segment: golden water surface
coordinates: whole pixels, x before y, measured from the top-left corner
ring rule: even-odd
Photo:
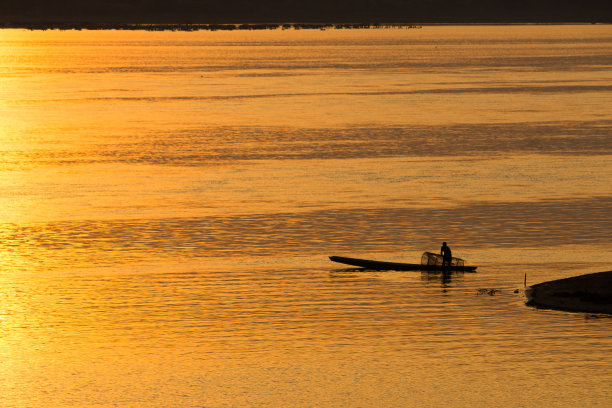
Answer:
[[[59,31],[0,30],[0,407],[304,407],[515,406],[606,407],[612,405],[612,320],[605,316],[532,309],[524,305],[523,284],[611,269],[612,191],[612,27],[605,25],[576,26],[454,26],[380,30],[288,30],[215,32]],[[329,254],[417,263],[423,250],[436,251],[444,239],[469,264],[478,265],[478,273],[446,276],[416,272],[370,272],[347,269],[326,259]]]

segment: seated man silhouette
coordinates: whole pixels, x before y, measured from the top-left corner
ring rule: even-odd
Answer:
[[[442,266],[451,266],[452,258],[452,253],[450,247],[448,247],[446,242],[443,242],[440,253],[442,255],[443,259]]]

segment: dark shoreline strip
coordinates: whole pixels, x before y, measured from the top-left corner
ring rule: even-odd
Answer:
[[[256,30],[316,29],[320,30],[335,29],[387,29],[391,28],[402,29],[418,29],[423,27],[418,25],[401,23],[281,23],[247,24],[118,24],[114,23],[110,24],[100,23],[52,23],[54,22],[30,23],[8,23],[0,26],[0,28],[6,28],[36,30],[130,30],[153,31],[199,31],[203,30],[210,31]]]

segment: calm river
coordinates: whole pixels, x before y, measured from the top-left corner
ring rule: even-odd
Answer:
[[[0,407],[492,407],[608,407],[612,405],[612,317],[534,309],[524,305],[523,285],[569,276],[612,269],[612,25],[578,26],[448,26],[417,29],[241,31],[225,32],[45,31],[0,30]],[[347,269],[328,260],[329,254],[417,263],[423,250],[438,251],[443,240],[479,272],[444,276],[414,272],[368,272]]]

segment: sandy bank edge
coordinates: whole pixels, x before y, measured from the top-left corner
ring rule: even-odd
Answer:
[[[612,271],[594,273],[536,284],[527,289],[526,294],[528,300],[526,304],[531,306],[577,312],[612,314]]]

